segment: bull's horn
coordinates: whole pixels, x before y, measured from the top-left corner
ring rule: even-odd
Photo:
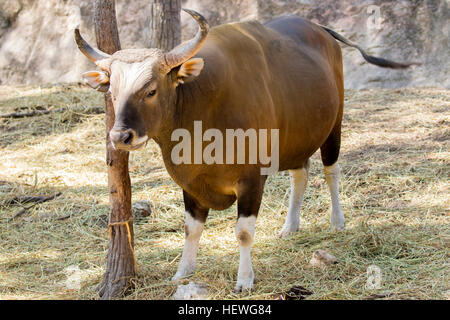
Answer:
[[[95,63],[97,61],[105,59],[112,57],[111,56],[99,50],[97,50],[92,47],[82,38],[80,34],[79,29],[75,29],[75,40],[77,44],[80,51],[91,61]]]
[[[188,60],[196,54],[201,48],[203,44],[206,39],[209,29],[208,23],[204,17],[198,13],[192,10],[186,9],[181,9],[191,15],[195,19],[199,25],[199,30],[194,38],[186,42],[181,44],[175,48],[171,51],[165,54],[165,59],[167,64],[171,69],[176,67],[182,64]]]

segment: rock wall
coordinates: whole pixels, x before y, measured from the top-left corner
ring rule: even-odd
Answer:
[[[343,47],[344,58],[345,86],[349,88],[432,86],[450,88],[450,81],[448,75],[450,69],[449,44],[450,15],[447,0],[341,0],[337,1],[327,0],[184,0],[182,6],[199,11],[207,18],[211,25],[255,19],[264,22],[283,14],[292,13],[330,27],[353,41],[357,42],[371,54],[399,61],[422,61],[422,66],[403,71],[394,71],[375,67],[367,64],[355,49]],[[79,81],[81,73],[94,67],[77,50],[73,38],[73,29],[78,26],[87,39],[94,44],[93,25],[93,5],[91,0],[0,0],[0,84],[31,84],[51,82],[68,82]],[[122,48],[145,47],[149,40],[149,0],[138,0],[130,1],[116,0]],[[191,37],[196,32],[196,25],[187,14],[182,13],[183,38]]]

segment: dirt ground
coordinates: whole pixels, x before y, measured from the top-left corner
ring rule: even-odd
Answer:
[[[287,212],[289,192],[288,173],[280,173],[268,179],[257,225],[252,257],[256,280],[254,292],[242,294],[232,293],[238,267],[239,250],[235,238],[236,207],[210,213],[200,244],[196,273],[190,280],[207,284],[210,299],[276,299],[280,293],[298,284],[314,293],[307,299],[364,299],[375,294],[386,295],[386,299],[445,299],[449,297],[449,246],[450,242],[449,187],[450,91],[424,87],[420,89],[371,90],[347,91],[340,162],[342,170],[340,194],[347,225],[344,232],[330,232],[330,199],[318,154],[313,155],[310,179],[301,213],[301,231],[286,239],[277,238]],[[97,299],[96,289],[105,269],[108,235],[107,231],[108,197],[106,182],[104,115],[91,111],[103,104],[102,94],[75,84],[34,87],[0,87],[0,114],[51,109],[59,111],[25,118],[0,118],[0,299]],[[184,244],[184,214],[181,190],[166,173],[157,145],[152,142],[143,151],[131,154],[130,163],[134,201],[149,200],[153,206],[152,216],[135,220],[135,248],[139,274],[135,290],[124,299],[170,299],[178,286],[169,280],[175,274]],[[313,268],[308,263],[314,251],[323,249],[336,256],[338,263],[325,268]],[[32,205],[19,202],[18,197],[34,195],[52,195],[60,192],[60,197],[37,205],[13,219],[19,209]],[[381,270],[381,284],[377,289],[367,287],[368,269],[373,264]]]

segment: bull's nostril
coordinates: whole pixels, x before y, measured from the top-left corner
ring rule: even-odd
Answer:
[[[120,146],[121,144],[126,145],[131,145],[134,139],[134,135],[133,131],[129,129],[127,130],[120,130],[112,129],[110,132],[110,137],[111,141],[116,145],[114,146]]]
[[[133,139],[133,135],[130,131],[129,133],[128,131],[127,136],[123,141],[123,143],[127,145],[131,144],[131,143]]]

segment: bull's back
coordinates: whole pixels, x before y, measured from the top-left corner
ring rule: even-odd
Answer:
[[[311,47],[319,52],[325,57],[330,58],[330,63],[334,63],[334,59],[340,57],[340,47],[336,41],[324,30],[319,26],[309,21],[293,15],[289,15],[276,18],[264,24],[264,26],[290,38],[298,44]]]

